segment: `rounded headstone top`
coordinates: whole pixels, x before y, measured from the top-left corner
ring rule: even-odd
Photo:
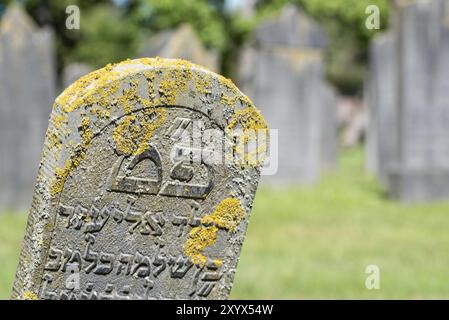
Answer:
[[[112,136],[118,150],[125,154],[139,155],[149,148],[149,142],[154,132],[165,120],[163,106],[186,106],[201,112],[214,120],[218,127],[224,130],[240,129],[245,130],[268,129],[267,124],[253,104],[230,80],[203,67],[181,59],[166,59],[157,57],[128,60],[115,64],[110,64],[103,68],[87,74],[68,87],[55,101],[47,135],[50,147],[60,163],[59,155],[66,152],[70,153],[69,160],[61,163],[56,171],[57,179],[51,186],[51,194],[56,195],[61,191],[64,183],[72,170],[81,160],[93,137],[110,122],[124,121],[127,125],[118,125]],[[140,107],[154,112],[154,119],[142,121],[132,125],[130,120],[126,121],[128,115]],[[68,114],[76,114],[71,117],[69,122]]]

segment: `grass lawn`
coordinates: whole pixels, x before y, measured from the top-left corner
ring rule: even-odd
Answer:
[[[365,175],[363,167],[363,152],[358,149],[343,152],[338,170],[325,175],[319,186],[306,188],[291,188],[283,190],[260,189],[257,195],[231,298],[278,299],[302,299],[365,298],[369,299],[388,298],[406,299],[423,298],[449,298],[449,203],[437,203],[429,205],[402,205],[386,198],[374,179]],[[365,269],[367,265],[377,265],[380,269],[380,290],[368,290],[365,286]]]
[[[396,298],[400,299],[419,298],[449,298],[449,203],[437,203],[429,205],[402,205],[386,198],[374,179],[365,175],[363,169],[363,152],[359,149],[342,152],[338,170],[324,175],[322,182],[314,187],[275,189],[263,188],[259,189],[237,272],[231,298],[277,299],[350,298]],[[12,283],[26,218],[20,215],[5,214],[0,216],[0,298],[8,298]],[[365,286],[365,269],[367,265],[377,265],[380,269],[380,290],[368,290]]]
[[[9,299],[15,274],[22,241],[24,235],[27,215],[22,214],[2,213],[0,216],[0,299]]]

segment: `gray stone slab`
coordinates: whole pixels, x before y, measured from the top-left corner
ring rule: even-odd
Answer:
[[[445,24],[440,36],[440,48],[437,54],[437,58],[438,69],[435,70],[435,76],[436,82],[434,87],[433,102],[435,107],[434,120],[435,125],[434,130],[435,138],[434,143],[438,146],[435,150],[434,158],[433,162],[435,167],[449,170],[449,131],[448,127],[449,115],[449,82],[447,76],[447,72],[449,72],[449,62],[447,58],[449,51],[449,24]]]
[[[370,62],[369,77],[367,87],[367,103],[369,115],[369,122],[367,132],[367,154],[370,171],[376,174],[385,187],[387,183],[387,173],[390,166],[395,164],[397,160],[398,146],[398,110],[397,79],[398,75],[396,45],[395,35],[391,33],[381,35],[374,40],[370,49]]]
[[[449,194],[449,170],[445,169],[440,170],[434,169],[425,170],[402,168],[395,169],[392,169],[388,176],[389,188],[390,194],[401,201],[407,203],[426,202],[434,200],[438,200],[447,199]]]
[[[48,121],[48,117],[55,94],[55,78],[53,34],[49,29],[37,29],[34,23],[18,5],[10,5],[2,18],[0,25],[0,153],[1,157],[0,170],[0,209],[23,209],[30,201],[41,153],[40,147],[43,141]]]
[[[334,94],[325,80],[322,52],[323,42],[315,41],[315,31],[321,35],[319,28],[307,18],[300,14],[296,7],[287,5],[279,15],[257,27],[253,45],[245,48],[241,55],[239,79],[240,84],[261,110],[273,129],[278,129],[278,170],[274,175],[264,176],[263,180],[270,184],[312,184],[318,182],[322,168],[332,168],[336,164],[337,136],[336,102]]]
[[[338,129],[337,124],[337,114],[336,103],[337,95],[334,88],[327,83],[323,83],[321,97],[323,102],[320,104],[322,113],[320,117],[321,121],[321,140],[320,144],[321,148],[320,155],[321,153],[321,159],[320,161],[322,169],[327,170],[335,168],[338,161],[338,139],[336,139],[336,134]]]
[[[267,181],[308,184],[314,183],[319,179],[321,164],[321,96],[322,65],[320,55],[316,52],[294,52],[280,49],[271,51],[265,50],[257,53],[256,72],[253,100],[262,111],[272,127],[279,130],[278,151],[278,170],[275,175],[263,177]]]
[[[256,28],[255,35],[255,40],[259,46],[264,47],[282,46],[296,48],[319,48],[324,49],[327,45],[327,37],[323,30],[315,22],[305,15],[295,5],[289,4],[284,6],[278,15],[269,19]]]
[[[399,121],[399,157],[400,165],[409,168],[425,167],[430,165],[432,154],[432,124],[431,120],[433,108],[432,97],[432,88],[434,81],[434,65],[436,49],[436,40],[433,25],[433,18],[427,8],[416,4],[402,8],[400,13],[398,35],[398,49],[401,55],[398,60],[399,68],[399,110],[400,114]]]
[[[240,144],[231,143],[224,157],[215,157],[223,140],[231,141],[240,130],[267,129],[265,121],[252,104],[230,81],[202,67],[180,60],[146,58],[122,62],[91,73],[71,86],[56,99],[43,149],[42,160],[13,291],[12,298],[29,299],[225,299],[230,293],[260,174],[261,158],[252,162],[238,152]],[[221,138],[210,144],[208,132],[219,132]],[[248,134],[244,147],[254,143],[254,138]]]
[[[417,0],[397,3],[393,24],[392,34],[376,40],[372,50],[372,60],[370,101],[373,106],[371,117],[374,129],[369,131],[376,136],[377,150],[377,170],[382,182],[386,185],[391,195],[405,202],[422,202],[449,198],[449,130],[447,125],[449,117],[449,82],[446,75],[449,70],[447,59],[449,52],[449,30],[445,20],[447,2],[438,0],[434,1]]]

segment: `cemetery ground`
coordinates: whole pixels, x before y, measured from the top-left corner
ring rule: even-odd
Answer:
[[[319,186],[272,189],[261,187],[257,194],[231,297],[235,299],[275,299],[390,298],[406,299],[414,298],[449,298],[449,279],[447,275],[449,263],[449,203],[438,203],[422,205],[403,205],[387,198],[374,179],[366,175],[363,168],[363,151],[359,149],[342,151],[338,170],[326,174]],[[26,215],[0,214],[0,298],[5,299],[9,298],[26,221]],[[365,286],[365,267],[373,264],[380,268],[380,290],[368,290]]]

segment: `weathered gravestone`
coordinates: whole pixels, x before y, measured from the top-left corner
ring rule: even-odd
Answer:
[[[260,173],[260,165],[263,159],[252,152],[240,152],[256,142],[252,130],[268,128],[265,121],[252,104],[230,81],[199,66],[180,60],[144,58],[107,66],[80,79],[57,98],[52,111],[35,192],[13,291],[13,298],[66,299],[223,299],[229,296]],[[223,140],[230,141],[230,153],[220,154]]]
[[[155,56],[159,56],[163,58],[169,58],[184,59],[199,64],[203,65],[209,69],[216,72],[219,68],[218,54],[205,48],[198,37],[194,29],[188,24],[182,24],[177,29],[162,31],[150,37],[144,43],[141,53],[141,57]]]
[[[263,112],[272,129],[278,129],[278,169],[276,174],[264,177],[264,181],[272,183],[310,184],[318,182],[322,168],[332,167],[336,164],[337,128],[335,93],[327,85],[324,76],[322,50],[326,45],[326,37],[322,30],[312,21],[301,13],[295,6],[287,5],[280,14],[264,22],[256,28],[254,35],[254,43],[243,51],[239,78],[240,84],[251,99],[262,108]]]
[[[449,82],[446,75],[449,70],[449,29],[445,15],[449,6],[446,1],[439,0],[431,1],[418,0],[414,1],[397,1],[395,18],[391,34],[377,40],[373,47],[371,60],[373,71],[371,86],[371,121],[373,130],[367,132],[375,138],[367,139],[376,142],[369,150],[375,156],[370,166],[376,165],[380,178],[386,185],[390,194],[404,201],[426,201],[449,198],[449,131],[448,127],[449,111]]]
[[[397,134],[398,130],[397,123],[397,77],[396,42],[394,33],[383,34],[375,38],[370,48],[370,68],[366,85],[366,103],[369,111],[366,144],[367,148],[366,157],[367,169],[372,173],[376,174],[382,184],[386,187],[388,171],[394,163],[396,153],[398,147]]]
[[[446,57],[449,53],[449,28],[443,24],[443,6],[448,5],[446,1],[424,1],[420,0],[402,4],[398,7],[398,51],[401,55],[398,59],[399,72],[398,77],[398,152],[395,164],[391,169],[388,175],[389,191],[395,196],[405,201],[425,201],[438,199],[449,198],[449,95],[447,73],[449,69],[449,61]]]
[[[31,198],[41,152],[41,146],[44,138],[51,104],[55,97],[55,76],[53,38],[52,32],[47,29],[39,29],[19,5],[10,5],[0,21],[0,212],[5,209],[14,209],[19,210],[27,207]]]

